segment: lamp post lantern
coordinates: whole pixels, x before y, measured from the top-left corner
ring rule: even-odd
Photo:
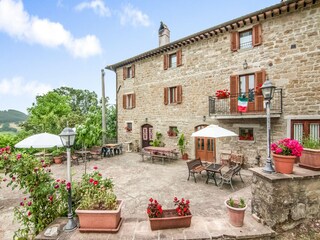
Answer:
[[[72,128],[67,127],[63,129],[63,130],[59,135],[61,139],[63,146],[65,146],[67,150],[67,179],[69,186],[67,186],[68,194],[68,221],[64,228],[65,231],[72,231],[76,229],[77,225],[73,218],[72,210],[72,206],[71,185],[71,181],[72,183],[71,174],[71,164],[70,147],[72,147],[74,143],[76,134]]]
[[[264,99],[266,101],[266,105],[267,123],[267,158],[265,168],[264,166],[263,171],[269,173],[273,173],[274,171],[274,167],[273,169],[270,153],[271,153],[270,146],[270,134],[271,130],[270,117],[270,102],[273,97],[276,86],[272,85],[271,81],[267,78],[267,79],[264,83],[261,88]]]

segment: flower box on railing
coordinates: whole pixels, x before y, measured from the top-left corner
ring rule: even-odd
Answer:
[[[226,89],[222,90],[217,90],[215,94],[216,98],[218,99],[222,99],[229,98],[230,94],[230,92]]]

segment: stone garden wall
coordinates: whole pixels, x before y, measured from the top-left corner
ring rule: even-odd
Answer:
[[[252,168],[253,173],[252,194],[252,212],[266,224],[277,231],[285,231],[293,228],[304,221],[320,218],[320,172],[313,171],[297,167],[294,167],[294,174],[281,174],[277,173],[273,174],[264,173],[261,168]]]

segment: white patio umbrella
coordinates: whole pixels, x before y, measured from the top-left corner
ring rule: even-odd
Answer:
[[[202,137],[215,138],[230,137],[234,136],[238,136],[237,134],[231,131],[224,128],[220,127],[217,125],[210,125],[198,131],[193,133],[191,136],[194,137]]]
[[[36,134],[28,137],[21,141],[14,146],[17,148],[44,148],[61,147],[63,146],[60,137],[57,135],[56,135],[48,133],[39,133],[41,134]]]

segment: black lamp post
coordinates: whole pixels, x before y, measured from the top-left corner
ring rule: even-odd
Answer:
[[[63,130],[59,135],[61,139],[62,143],[67,149],[67,179],[69,184],[70,184],[68,188],[68,221],[64,228],[65,231],[72,231],[76,229],[77,225],[73,218],[72,209],[72,205],[71,186],[71,181],[72,183],[71,176],[71,164],[70,147],[72,147],[74,143],[76,134],[72,128],[67,127],[63,129]]]
[[[267,79],[264,83],[261,88],[264,99],[266,101],[266,105],[267,123],[267,157],[266,164],[263,170],[263,171],[268,173],[272,173],[274,172],[274,168],[273,168],[270,154],[271,150],[270,149],[270,125],[271,127],[270,120],[270,102],[273,97],[274,93],[276,87],[272,85],[271,81],[267,78]]]

